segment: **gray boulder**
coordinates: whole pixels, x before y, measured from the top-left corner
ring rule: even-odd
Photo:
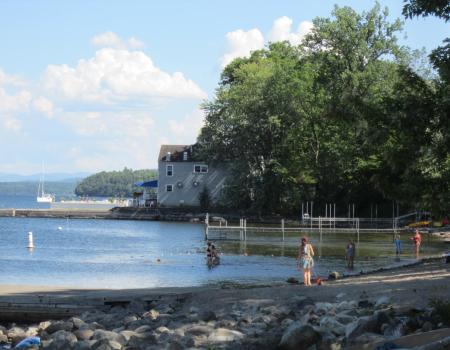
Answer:
[[[100,330],[96,330],[91,338],[98,341],[99,340],[103,340],[105,339],[109,341],[113,341],[119,343],[123,345],[126,344],[126,340],[124,336],[119,333],[117,333],[110,331]]]
[[[69,332],[71,332],[73,328],[73,323],[68,321],[57,321],[52,323],[44,330],[49,334],[51,334],[61,330]]]
[[[94,334],[94,331],[88,328],[82,328],[84,329],[79,329],[73,332],[73,333],[77,338],[79,340],[87,340],[91,339]]]
[[[227,328],[218,328],[211,333],[207,339],[211,342],[228,342],[232,341],[241,340],[244,336],[244,334],[238,331],[226,329]]]
[[[101,339],[103,340],[99,340],[92,345],[91,349],[94,350],[121,350],[122,348],[122,344],[119,343],[111,340],[105,339]]]
[[[213,328],[209,326],[200,325],[196,325],[194,326],[189,328],[185,330],[186,335],[187,334],[190,334],[195,336],[208,335],[214,330]]]
[[[86,324],[82,319],[75,317],[73,317],[69,319],[69,322],[72,322],[74,329],[79,329],[85,326]]]
[[[150,345],[152,345],[156,344],[156,337],[151,333],[142,333],[131,336],[128,342],[128,347],[133,347],[139,349],[144,349]]]
[[[217,316],[216,315],[213,311],[209,310],[202,310],[198,315],[199,320],[201,320],[205,322],[211,321],[213,320],[217,320]]]
[[[12,327],[12,328],[6,331],[6,336],[12,341],[13,345],[17,344],[17,343],[26,338],[26,333],[22,328],[18,327]]]
[[[321,328],[322,329],[330,333],[332,333],[338,336],[344,335],[346,334],[346,330],[345,325],[342,324],[337,321],[334,317],[329,316],[325,316],[320,319],[320,323],[319,324]]]
[[[90,342],[82,340],[75,343],[73,347],[73,350],[90,350],[91,348]]]
[[[310,325],[304,325],[299,322],[293,322],[284,333],[279,344],[279,350],[306,350],[311,346],[319,342],[321,338],[320,334],[314,330]]]
[[[60,330],[55,332],[51,335],[51,340],[48,345],[49,346],[44,348],[46,349],[53,350],[65,350],[70,349],[74,346],[77,341],[77,339],[75,335],[70,332],[64,330]]]

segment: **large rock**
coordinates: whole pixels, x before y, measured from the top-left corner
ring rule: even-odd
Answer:
[[[121,350],[122,348],[122,344],[119,343],[112,340],[104,339],[100,340],[99,340],[92,345],[91,349],[94,350]]]
[[[72,331],[73,327],[73,323],[68,321],[56,321],[49,325],[45,330],[48,334],[51,334],[61,330],[69,332]]]
[[[130,324],[132,322],[134,322],[138,320],[138,317],[135,315],[129,315],[124,317],[123,322],[125,325]]]
[[[218,328],[211,333],[208,338],[208,341],[213,342],[228,342],[232,341],[241,340],[244,336],[244,334],[238,331],[226,329],[227,328]]]
[[[168,346],[167,349],[168,350],[183,350],[184,348],[182,344],[180,342],[176,341],[171,341]]]
[[[135,335],[136,335],[138,334],[134,331],[128,330],[124,330],[119,333],[125,338],[126,342],[128,342],[131,337]]]
[[[43,347],[46,349],[51,350],[63,350],[72,349],[72,347],[76,344],[77,340],[76,336],[70,332],[64,330],[60,330],[55,332],[51,335],[51,340],[47,347]]]
[[[319,302],[315,304],[315,313],[320,314],[326,314],[334,311],[334,305],[330,303],[326,302]]]
[[[17,344],[17,343],[26,338],[26,333],[23,328],[17,327],[13,327],[5,332],[8,338],[12,340],[13,345]]]
[[[130,347],[140,349],[144,349],[150,345],[152,345],[156,344],[156,338],[153,334],[149,333],[142,333],[131,336],[128,342],[128,347]]]
[[[81,340],[83,341],[79,341],[73,345],[73,350],[90,350],[91,348],[91,346],[89,342],[87,341]]]
[[[382,328],[383,324],[393,325],[393,320],[386,311],[379,310],[371,316],[366,316],[362,317],[351,323],[346,326],[346,330],[345,334],[348,339],[353,339],[361,335],[361,334],[370,332],[375,333],[380,333]]]
[[[217,320],[217,316],[216,315],[213,311],[209,310],[202,310],[198,315],[199,320],[201,320],[205,322],[211,321],[213,320]]]
[[[151,309],[151,310],[143,314],[143,317],[148,318],[152,319],[150,320],[155,320],[159,317],[160,313],[160,312],[154,309]]]
[[[186,329],[185,333],[197,336],[202,335],[209,335],[214,330],[213,328],[209,326],[200,325],[196,325],[187,329]]]
[[[97,340],[101,340],[105,339],[109,341],[113,341],[121,344],[124,345],[126,344],[126,340],[124,336],[120,334],[111,331],[99,330],[95,330],[92,339]]]
[[[342,324],[337,321],[334,317],[329,316],[325,316],[320,319],[320,323],[319,324],[321,328],[322,329],[330,333],[332,333],[338,336],[345,335],[346,331],[345,325]]]
[[[1,333],[0,336],[0,343],[8,343],[8,338],[5,334]]]
[[[73,332],[75,336],[76,336],[78,340],[87,340],[91,339],[94,334],[94,331],[88,328],[82,328],[84,329],[80,329]]]
[[[315,331],[312,327],[308,325],[304,325],[299,322],[293,322],[284,333],[281,339],[279,346],[280,350],[306,350],[311,346],[317,343],[321,338],[319,333]]]
[[[134,330],[137,333],[143,333],[150,332],[152,331],[152,327],[148,325],[144,325],[139,327]]]
[[[74,329],[79,329],[87,325],[86,324],[82,319],[75,317],[73,317],[69,319],[69,322],[72,322]]]

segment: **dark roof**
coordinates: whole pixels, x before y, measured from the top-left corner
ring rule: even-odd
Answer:
[[[187,161],[192,161],[193,145],[162,145],[160,149],[160,151],[158,159],[160,161],[166,161],[168,153],[170,152],[170,161],[173,162],[182,162],[183,160],[183,152],[187,152],[188,156]]]

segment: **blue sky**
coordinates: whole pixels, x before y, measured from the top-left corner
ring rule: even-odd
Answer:
[[[161,143],[181,144],[194,142],[203,118],[198,106],[203,99],[212,97],[223,66],[234,57],[242,55],[271,41],[287,39],[296,44],[307,31],[313,18],[329,16],[335,4],[352,7],[360,12],[373,6],[373,1],[284,1],[181,1],[13,1],[0,2],[0,133],[0,172],[28,174],[39,172],[43,161],[48,172],[65,172],[115,170],[128,166],[135,169],[156,167],[156,159]],[[431,50],[450,34],[450,26],[443,21],[432,17],[406,21],[400,43],[414,48]],[[401,17],[402,0],[379,2],[389,8],[392,19]]]

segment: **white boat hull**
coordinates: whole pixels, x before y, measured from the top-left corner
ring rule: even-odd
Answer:
[[[54,198],[52,196],[48,195],[48,196],[41,197],[37,197],[37,202],[40,203],[50,203],[54,202]]]

